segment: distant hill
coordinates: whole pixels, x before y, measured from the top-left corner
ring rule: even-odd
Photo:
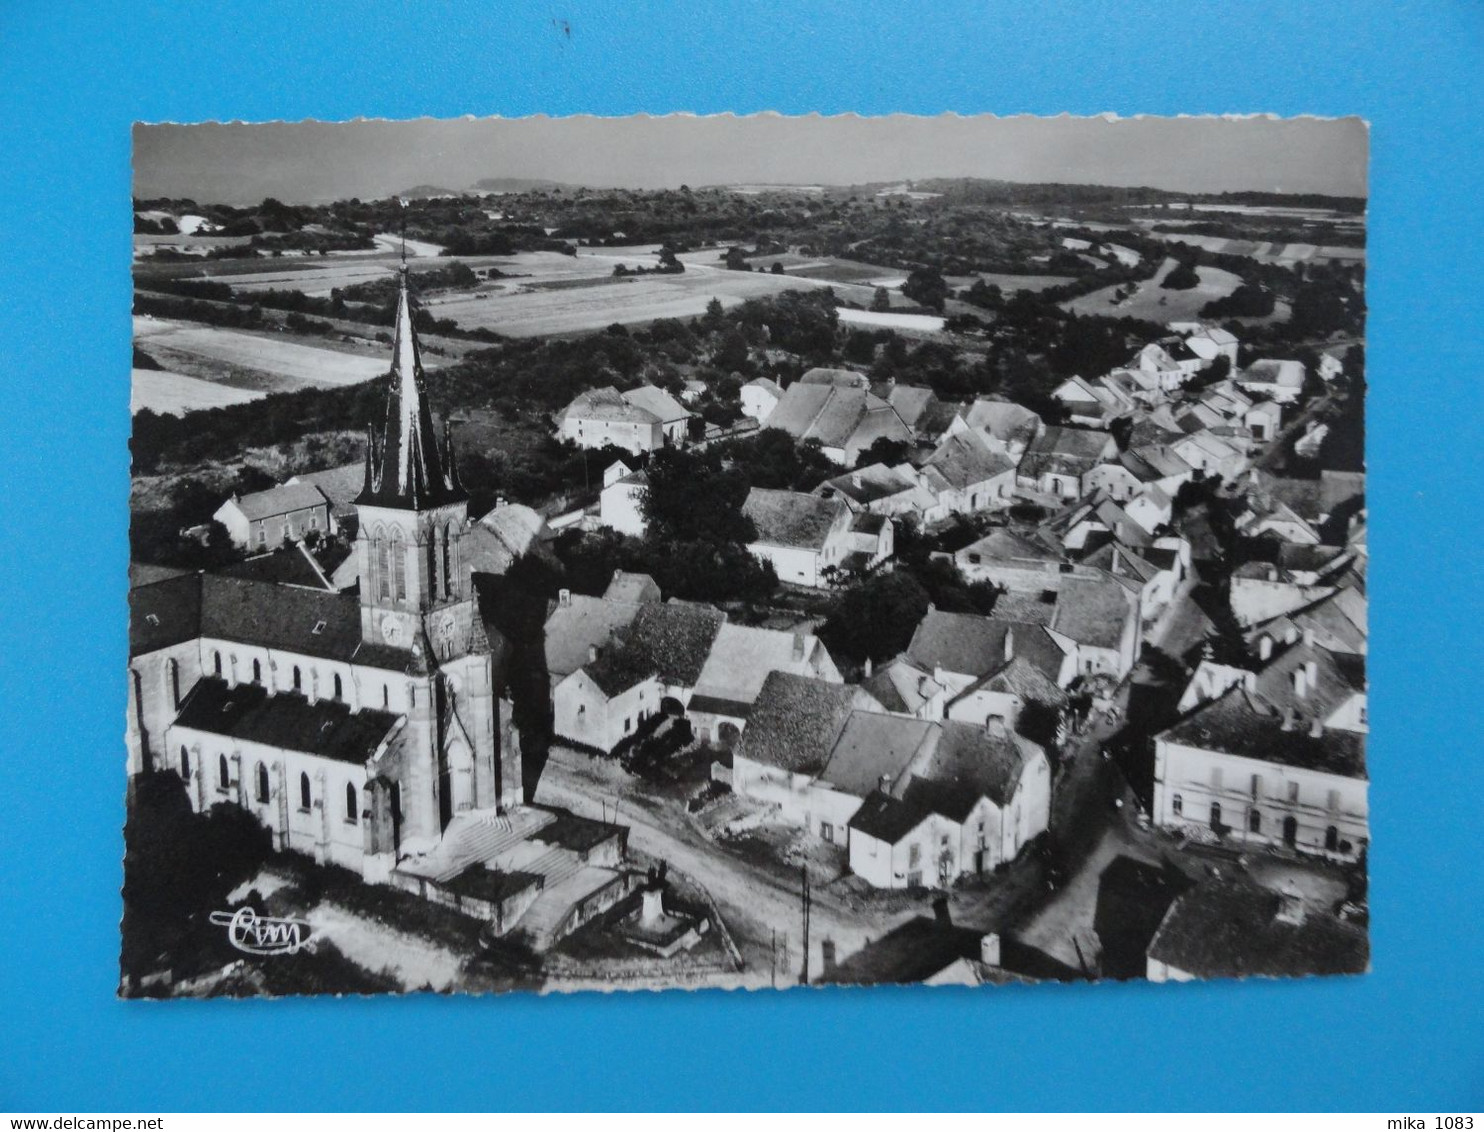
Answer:
[[[512,193],[566,189],[577,187],[564,183],[551,180],[502,177],[498,178],[485,178],[475,182],[468,191],[484,193]]]
[[[398,197],[405,199],[426,199],[444,197],[455,197],[464,195],[466,191],[449,189],[440,186],[421,184],[395,194]]]

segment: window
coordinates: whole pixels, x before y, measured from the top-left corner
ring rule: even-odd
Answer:
[[[967,558],[971,564],[981,564],[981,555],[977,553],[970,553]]]
[[[396,599],[405,599],[407,595],[405,571],[406,567],[405,554],[400,531],[394,531],[391,540],[391,567],[393,583],[393,593]]]
[[[295,665],[292,672],[292,682],[293,690],[300,691],[302,684],[302,675],[300,667]]]
[[[1331,825],[1326,828],[1324,845],[1327,851],[1334,851],[1338,849],[1339,837],[1337,826]]]
[[[1214,766],[1211,770],[1211,778],[1210,783],[1213,791],[1220,791],[1223,787],[1223,768],[1219,766]]]
[[[217,677],[221,677],[223,673],[223,665],[222,656],[219,650],[214,652],[214,672]]]
[[[1296,782],[1290,782],[1288,785],[1288,801],[1293,804],[1299,803],[1299,784]]]
[[[252,660],[252,682],[259,685],[262,681],[261,662],[257,659]]]
[[[384,709],[389,709],[389,685],[383,684],[383,693],[382,700]]]
[[[1256,834],[1261,834],[1262,820],[1260,812],[1255,809],[1249,813],[1248,826],[1249,832]]]
[[[269,773],[265,764],[259,762],[256,773],[256,795],[258,803],[268,803],[270,792]]]
[[[377,591],[380,598],[385,599],[391,597],[391,575],[388,545],[384,539],[378,536],[375,540],[375,570],[377,582]]]
[[[623,729],[625,733],[629,732],[631,728],[631,721],[627,716],[623,722]]]
[[[176,660],[170,659],[167,665],[168,682],[172,700],[172,705],[177,708],[180,706],[181,697],[180,686],[180,674],[179,665]]]
[[[915,869],[920,865],[921,859],[921,848],[920,844],[914,843],[909,848],[909,868]]]
[[[324,620],[320,620],[316,622],[311,631],[312,635],[318,635],[322,634],[328,623]]]
[[[1171,798],[1171,812],[1177,816],[1181,815],[1183,811],[1183,800],[1181,794],[1174,794]]]
[[[218,770],[218,788],[223,791],[228,789],[230,777],[228,761],[225,754],[219,755]]]
[[[820,825],[820,834],[823,840],[830,842],[834,842],[834,828],[832,823],[822,821]]]
[[[307,773],[301,773],[299,782],[300,802],[300,808],[304,811],[310,811],[312,804],[312,798],[310,780]]]
[[[1222,808],[1220,803],[1212,803],[1210,809],[1210,827],[1213,831],[1220,832],[1222,828]]]
[[[342,699],[343,695],[342,677],[337,672],[333,677],[334,699],[338,701]]]
[[[180,749],[180,770],[181,776],[184,781],[189,782],[191,774],[190,759],[188,750],[184,745]]]
[[[1330,789],[1327,794],[1326,809],[1332,812],[1339,809],[1340,801],[1340,793],[1338,789]]]
[[[1262,797],[1262,778],[1260,774],[1253,774],[1251,777],[1250,790],[1252,798],[1256,799]]]
[[[259,526],[257,533],[257,540],[259,548],[263,548],[266,547],[267,537],[265,526]]]
[[[356,824],[358,819],[358,800],[356,786],[348,783],[345,789],[345,821],[349,824]]]

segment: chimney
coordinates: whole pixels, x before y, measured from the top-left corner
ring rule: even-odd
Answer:
[[[864,661],[863,672],[864,678],[870,678],[873,672],[873,663],[870,657],[868,655]]]
[[[836,956],[837,948],[834,940],[827,937],[820,940],[821,957],[821,969],[824,974],[829,974],[835,970],[837,960]]]
[[[891,775],[882,773],[878,779],[878,789],[883,793],[889,793],[891,784]]]
[[[1317,687],[1318,679],[1318,671],[1317,660],[1311,659],[1305,662],[1304,667],[1306,678],[1308,688],[1312,690]]]
[[[1312,628],[1305,627],[1302,631],[1302,641],[1307,646],[1313,646],[1315,643],[1315,637]]]
[[[944,677],[944,671],[941,665],[935,664],[933,671],[933,680],[942,687],[946,687],[946,683]]]
[[[944,927],[953,926],[947,896],[938,896],[933,903],[934,920],[937,924]]]
[[[793,634],[793,658],[795,662],[804,660],[807,654],[807,644],[806,637],[800,633]]]
[[[502,495],[497,495],[495,502],[495,509],[506,507],[507,503],[507,499]]]
[[[1309,728],[1309,735],[1314,738],[1321,738],[1324,732],[1323,720],[1316,716],[1311,722]]]
[[[989,715],[986,720],[986,729],[989,734],[996,737],[1004,737],[1006,733],[1006,729],[1005,718],[1000,715]]]
[[[1285,708],[1282,716],[1281,729],[1285,731],[1292,731],[1296,723],[1296,714],[1293,708]]]
[[[1277,922],[1300,926],[1305,920],[1305,910],[1302,897],[1290,881],[1279,893],[1279,906],[1275,916]]]
[[[594,663],[598,660],[600,653],[600,649],[598,645],[590,645],[588,651],[588,664]]]
[[[856,489],[860,489],[864,483],[861,475],[858,471],[851,474],[851,480],[852,486]]]
[[[1001,962],[1001,956],[1000,937],[998,933],[991,932],[986,934],[981,938],[980,949],[980,960],[984,965],[992,967],[999,967]]]
[[[1300,666],[1293,671],[1292,676],[1293,689],[1296,697],[1301,699],[1306,697],[1308,692],[1307,670],[1306,666]]]
[[[1258,645],[1259,657],[1261,661],[1266,661],[1271,658],[1273,651],[1273,640],[1269,635],[1264,634],[1259,638]]]
[[[1011,627],[1006,630],[1004,641],[1004,659],[1007,663],[1014,658],[1014,629]]]
[[[1256,686],[1257,674],[1253,672],[1248,671],[1243,673],[1242,678],[1242,682],[1244,687],[1247,692],[1252,693],[1256,691]]]
[[[571,596],[571,589],[563,588],[559,590],[559,605],[564,607],[570,606]]]

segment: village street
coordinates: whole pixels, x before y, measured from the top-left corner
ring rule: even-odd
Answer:
[[[630,829],[629,846],[648,855],[674,864],[706,888],[720,909],[748,968],[736,983],[756,987],[771,985],[773,932],[787,933],[790,951],[788,968],[796,982],[801,965],[798,944],[802,926],[800,889],[751,864],[705,837],[688,819],[681,805],[649,797],[616,763],[553,746],[534,799],[536,803],[564,807],[581,816],[612,820],[615,801],[619,810],[616,820]],[[813,892],[811,927],[811,974],[822,971],[824,941],[833,941],[838,957],[845,957],[922,910],[911,906],[891,913],[862,914],[846,907],[821,886]]]

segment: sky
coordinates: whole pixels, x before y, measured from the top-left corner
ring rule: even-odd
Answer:
[[[960,117],[725,116],[597,117],[276,123],[138,124],[134,131],[134,192],[139,197],[188,197],[204,203],[252,204],[270,195],[290,203],[389,196],[422,184],[462,190],[483,178],[531,178],[594,187],[665,188],[741,183],[841,185],[938,177],[976,177],[1024,182],[1062,182],[1151,187],[1194,193],[1245,189],[1366,196],[1367,128],[1361,119],[1185,118]]]

